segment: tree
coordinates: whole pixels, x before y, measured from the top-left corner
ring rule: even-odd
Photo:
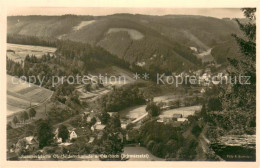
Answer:
[[[110,118],[110,116],[107,112],[103,112],[99,117],[101,121],[102,124],[107,124]]]
[[[230,118],[231,125],[240,129],[242,128],[246,128],[251,122],[255,122],[256,110],[256,15],[255,17],[256,8],[243,8],[242,10],[248,21],[242,23],[240,20],[236,19],[241,31],[245,36],[241,37],[235,34],[232,35],[235,39],[240,49],[241,54],[238,56],[232,58],[228,58],[229,64],[227,71],[233,82],[238,76],[246,76],[250,78],[247,82],[251,84],[245,84],[237,82],[232,85],[228,85],[223,87],[221,93],[219,95],[222,101],[222,105],[228,118]],[[244,78],[240,81],[244,82],[249,78]]]
[[[176,157],[176,154],[179,148],[180,148],[179,143],[177,140],[170,139],[167,143],[166,146],[168,153],[168,155],[171,155],[169,157],[173,158],[171,157]]]
[[[10,120],[7,125],[7,130],[12,129],[12,122]]]
[[[120,115],[116,115],[111,118],[109,123],[108,126],[109,127],[113,130],[115,130],[119,128],[121,128],[121,122],[119,116]]]
[[[180,100],[176,100],[178,101],[171,101],[169,102],[169,106],[171,106],[171,108],[179,108],[180,106]]]
[[[163,151],[162,153],[163,145],[160,141],[159,143],[154,144],[152,149],[152,153],[156,154],[155,155],[159,157],[163,157]]]
[[[121,158],[121,154],[123,151],[123,142],[122,144],[121,140],[119,136],[119,133],[111,132],[109,132],[108,135],[109,136],[105,139],[104,139],[102,146],[102,150],[101,152],[107,155],[117,155],[120,157],[115,159],[111,158],[108,158],[108,160],[120,160]]]
[[[180,106],[180,100],[177,100],[176,103],[176,107],[179,108]]]
[[[98,81],[98,85],[101,89],[102,88],[104,87],[102,79],[99,78]]]
[[[201,109],[201,115],[206,122],[207,120],[207,115],[206,106],[204,102]]]
[[[52,132],[52,127],[49,122],[45,121],[40,121],[40,123],[38,125],[37,129],[37,133],[39,141],[39,148],[42,148],[51,144],[53,141],[54,134]]]
[[[126,127],[127,130],[132,130],[134,128],[135,124],[131,123],[129,123]]]
[[[27,112],[25,111],[21,113],[20,116],[21,120],[23,120],[23,122],[24,122],[29,119],[29,116]]]
[[[91,120],[90,124],[91,126],[94,125],[97,121],[95,117],[94,116]]]
[[[209,99],[208,104],[208,110],[211,111],[221,111],[222,110],[222,106],[221,102],[219,98],[215,98],[213,97]]]
[[[157,106],[155,102],[152,102],[148,103],[146,107],[146,111],[148,112],[150,116],[155,117],[153,116],[158,116],[160,114],[161,110],[159,106]]]
[[[33,108],[32,107],[29,111],[29,117],[31,118],[35,117],[36,113],[36,110]]]
[[[85,85],[85,90],[89,92],[91,91],[91,84],[89,83]]]
[[[179,152],[179,159],[182,160],[192,160],[196,157],[197,151],[196,149],[198,145],[198,140],[194,138],[185,140],[186,141],[182,147]]]
[[[16,127],[16,125],[19,121],[20,120],[16,117],[18,116],[14,116],[12,120],[13,123]]]
[[[234,96],[232,96],[232,99],[234,99],[238,100],[237,103],[234,103],[235,106],[248,105],[252,106],[255,103],[256,77],[256,34],[255,13],[256,9],[254,8],[243,8],[242,11],[243,11],[245,16],[249,19],[249,23],[242,24],[238,19],[236,20],[240,28],[244,34],[246,38],[238,37],[237,35],[233,34],[233,36],[236,40],[240,48],[240,51],[242,54],[240,58],[235,58],[231,59],[231,58],[228,59],[230,64],[229,74],[230,74],[232,78],[239,74],[246,76],[250,76],[250,85],[246,85],[236,84],[232,87],[231,91]]]
[[[202,129],[198,124],[194,124],[196,125],[192,128],[192,134],[196,136],[197,138],[199,136],[202,130]]]
[[[66,126],[64,125],[60,125],[58,133],[58,137],[61,138],[62,138],[62,142],[64,142],[68,139],[69,135],[69,132]]]

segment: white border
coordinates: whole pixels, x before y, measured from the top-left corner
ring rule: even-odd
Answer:
[[[217,167],[215,168],[224,167],[260,167],[259,162],[259,146],[257,143],[257,162],[211,162],[201,161],[196,162],[192,161],[188,162],[179,162],[170,161],[172,162],[162,161],[164,162],[157,161],[153,162],[141,161],[135,162],[131,161],[125,162],[103,162],[89,161],[91,162],[83,161],[18,161],[6,161],[6,69],[6,29],[6,19],[7,9],[21,7],[134,7],[138,8],[142,7],[153,8],[215,8],[229,8],[252,7],[259,7],[260,1],[254,0],[182,0],[91,0],[58,0],[54,1],[46,0],[11,0],[7,1],[0,1],[1,8],[0,9],[1,14],[0,19],[0,34],[1,46],[0,44],[1,54],[0,61],[1,65],[1,69],[0,73],[2,78],[0,88],[1,103],[0,110],[2,113],[0,122],[1,124],[1,153],[0,152],[1,160],[1,167],[62,167],[109,167],[113,168],[118,167],[186,167]],[[259,42],[259,25],[258,27],[259,19],[259,10],[257,10],[257,45]],[[257,104],[257,123],[260,123],[259,113],[258,115],[259,108],[259,104]],[[259,124],[257,124],[257,142],[259,142]],[[257,74],[259,74],[259,58],[257,58]],[[257,76],[257,91],[259,91],[259,86],[260,80]],[[257,56],[259,56],[259,51],[257,46]],[[257,100],[259,100],[259,93],[257,93]]]

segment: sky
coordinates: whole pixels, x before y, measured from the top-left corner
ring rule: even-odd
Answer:
[[[119,7],[117,8],[105,7],[107,8],[102,7],[98,8],[98,7],[85,8],[65,7],[63,8],[49,7],[44,8],[40,7],[32,7],[28,8],[17,8],[9,9],[8,12],[8,16],[23,15],[62,15],[66,14],[87,15],[95,15],[93,16],[109,15],[119,13],[143,14],[150,15],[167,15],[172,14],[172,15],[176,14],[183,15],[196,15],[209,16],[219,18],[226,18],[224,17],[233,18],[242,18],[244,17],[242,11],[238,8],[123,8]]]

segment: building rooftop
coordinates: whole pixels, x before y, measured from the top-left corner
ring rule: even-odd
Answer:
[[[173,117],[176,118],[182,118],[182,114],[173,114]]]
[[[105,125],[99,124],[95,126],[95,129],[98,130],[102,130],[107,126]]]

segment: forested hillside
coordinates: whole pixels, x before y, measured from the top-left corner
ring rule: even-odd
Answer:
[[[233,33],[240,34],[238,26],[234,20],[220,19],[210,17],[173,15],[161,16],[134,15],[128,14],[114,14],[116,15],[102,16],[95,17],[93,16],[78,16],[74,15],[52,16],[18,16],[8,17],[8,34],[12,36],[21,35],[32,37],[39,37],[52,40],[57,39],[67,39],[80,42],[87,43],[93,46],[99,46],[105,49],[112,54],[117,56],[133,65],[141,66],[147,69],[155,68],[167,71],[181,71],[195,69],[201,66],[201,60],[196,57],[196,53],[189,47],[195,47],[198,52],[203,52],[211,48],[220,47],[224,44],[231,41],[233,45],[230,34]],[[213,56],[218,63],[222,63],[224,59],[219,57],[219,52],[214,52]]]

